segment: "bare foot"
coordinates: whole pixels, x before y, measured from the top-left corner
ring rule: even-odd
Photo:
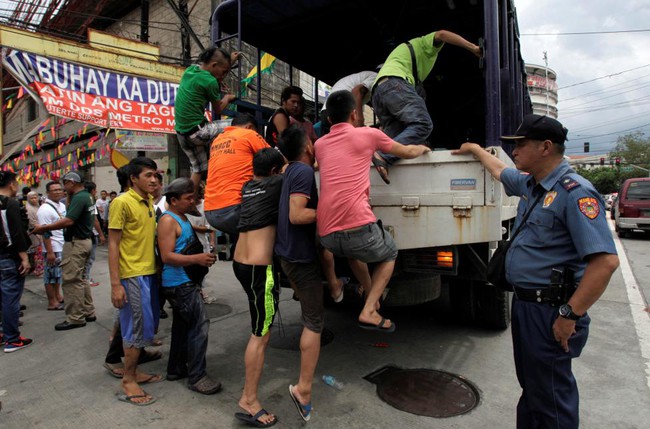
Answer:
[[[122,388],[126,396],[136,396],[131,399],[132,402],[139,403],[145,403],[150,401],[153,397],[150,395],[145,393],[143,389],[135,382],[130,382],[123,379],[121,385],[122,383]],[[136,397],[140,395],[142,397]]]
[[[251,416],[254,416],[263,408],[258,400],[256,400],[250,403],[246,402],[242,397],[238,404],[240,408]],[[265,425],[271,423],[277,418],[272,414],[264,414],[258,418],[257,421]]]

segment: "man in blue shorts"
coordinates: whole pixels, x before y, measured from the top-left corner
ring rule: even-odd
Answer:
[[[144,391],[139,384],[157,382],[163,380],[160,375],[137,373],[137,362],[143,348],[148,345],[152,345],[159,315],[158,308],[157,280],[154,247],[156,223],[154,213],[152,192],[157,185],[156,172],[157,164],[149,158],[138,157],[130,161],[127,168],[132,187],[112,202],[109,221],[109,268],[111,287],[111,299],[114,306],[120,309],[120,321],[124,352],[124,374],[121,382],[124,393],[118,396],[119,400],[139,406],[152,404],[156,399]]]
[[[47,309],[51,311],[64,310],[64,306],[61,302],[63,299],[60,292],[62,280],[62,276],[61,261],[64,242],[63,230],[56,230],[43,234],[45,270],[43,277],[46,294],[48,301],[48,305]],[[55,222],[66,216],[66,205],[60,202],[64,195],[62,186],[57,182],[49,182],[46,186],[47,199],[39,208],[37,213],[39,225],[47,225]]]

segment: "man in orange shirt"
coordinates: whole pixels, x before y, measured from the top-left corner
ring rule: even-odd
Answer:
[[[270,147],[264,139],[256,132],[257,122],[251,114],[241,113],[233,119],[232,126],[226,127],[224,131],[213,141],[211,145],[204,205],[206,218],[211,226],[221,231],[230,234],[234,242],[237,235],[237,226],[239,219],[242,185],[253,178],[253,157],[255,153],[264,148]]]

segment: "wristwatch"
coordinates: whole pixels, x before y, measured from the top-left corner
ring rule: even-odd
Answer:
[[[574,313],[572,307],[568,304],[564,304],[559,307],[559,316],[569,320],[577,321],[578,320],[582,317],[582,315],[578,315]]]

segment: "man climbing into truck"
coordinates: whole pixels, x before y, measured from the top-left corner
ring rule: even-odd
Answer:
[[[424,89],[422,83],[432,71],[440,51],[446,43],[466,49],[477,57],[481,57],[481,48],[455,33],[445,30],[439,30],[421,37],[415,38],[399,45],[391,52],[378,74],[372,89],[372,104],[376,115],[385,133],[392,139],[404,145],[424,144],[433,130],[433,124],[426,105]],[[373,164],[384,181],[389,185],[388,166],[393,164],[399,158],[391,154],[381,152],[374,155]]]

